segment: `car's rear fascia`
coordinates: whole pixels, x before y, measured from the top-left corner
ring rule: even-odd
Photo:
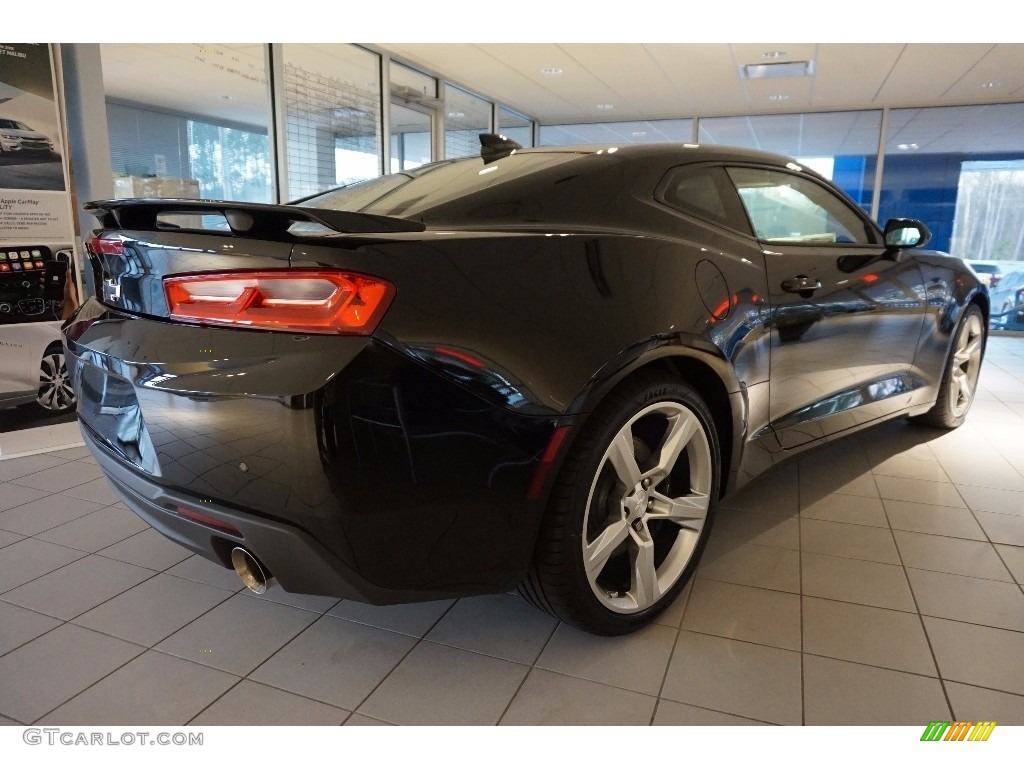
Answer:
[[[231,548],[241,545],[254,554],[286,590],[389,603],[493,592],[514,587],[529,565],[544,499],[530,492],[537,466],[555,426],[551,417],[517,414],[484,401],[416,359],[373,337],[303,335],[195,326],[125,313],[91,299],[65,328],[68,363],[79,399],[83,438],[126,504],[156,529],[196,553],[229,568]],[[226,524],[217,528],[178,513],[181,508]]]

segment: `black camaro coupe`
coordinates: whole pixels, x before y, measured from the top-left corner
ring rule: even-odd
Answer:
[[[97,291],[64,328],[84,440],[124,501],[163,535],[239,574],[257,592],[275,577],[286,590],[386,604],[518,589],[538,607],[597,634],[622,634],[650,622],[683,589],[707,541],[717,500],[784,458],[885,419],[908,416],[933,427],[956,428],[970,409],[985,345],[990,303],[986,289],[962,260],[921,249],[930,234],[918,220],[892,220],[882,230],[832,184],[789,158],[716,146],[672,145],[560,147],[524,150],[501,136],[483,135],[481,157],[440,162],[282,205],[176,200],[116,200],[89,204],[102,225],[87,242]]]

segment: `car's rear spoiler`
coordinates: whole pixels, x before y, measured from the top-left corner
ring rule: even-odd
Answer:
[[[222,214],[232,234],[258,239],[289,240],[296,236],[288,231],[297,221],[316,224],[338,233],[382,233],[421,232],[426,228],[423,223],[394,217],[335,210],[284,205],[186,199],[117,199],[87,203],[84,210],[96,216],[103,228],[148,231],[168,231],[182,228],[159,222],[158,217],[160,213],[201,215]]]

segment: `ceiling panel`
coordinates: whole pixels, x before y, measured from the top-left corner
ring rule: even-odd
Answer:
[[[1012,98],[1015,94],[1024,96],[1024,46],[1001,44],[995,46],[954,84],[943,96],[945,99],[965,103],[994,100],[1004,100]]]
[[[734,44],[554,44],[470,44],[411,43],[374,45],[399,59],[510,106],[546,124],[719,115],[762,114],[928,104],[941,105],[1024,100],[1024,44],[936,44],[766,43]],[[102,44],[105,84],[109,96],[261,126],[266,122],[266,89],[262,46],[253,44]],[[337,68],[340,77],[353,68],[349,57],[361,52],[344,44],[286,44],[289,60],[312,59],[321,68]],[[741,64],[814,59],[817,69],[812,77],[740,80],[738,68]],[[544,67],[561,67],[561,75],[542,74]],[[785,51],[777,60],[763,55],[769,51]],[[986,82],[999,83],[995,88],[981,89]],[[597,109],[598,104],[613,104],[612,109]],[[789,98],[771,100],[776,93]]]
[[[745,112],[747,108],[747,98],[739,78],[736,61],[728,44],[702,44],[690,45],[650,44],[645,46],[650,54],[672,79],[675,87],[683,97],[684,115]],[[672,111],[664,111],[664,105],[651,104],[652,116],[672,116]]]
[[[832,108],[848,106],[872,105],[884,82],[906,46],[902,44],[831,44],[819,46],[816,72],[813,85],[812,104],[815,108]]]
[[[682,95],[669,76],[654,57],[641,45],[625,45],[603,44],[565,47],[566,55],[582,68],[594,74],[607,90],[607,94],[594,103],[612,104],[615,115],[623,118],[649,116],[648,104],[663,104],[666,111],[678,111],[684,108]]]
[[[109,97],[265,128],[267,120],[267,85],[262,46],[258,44],[220,44],[206,43],[164,44],[133,44],[105,43],[101,46],[104,86]]]
[[[939,103],[945,94],[978,62],[986,55],[993,46],[988,44],[918,44],[906,46],[877,94],[876,99],[889,103],[919,104],[924,103]]]

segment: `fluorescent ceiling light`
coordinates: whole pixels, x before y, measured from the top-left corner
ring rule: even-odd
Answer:
[[[564,71],[558,67],[545,67],[541,69],[541,73],[547,75],[561,75]]]
[[[788,77],[800,77],[813,75],[815,71],[815,63],[811,60],[803,61],[740,65],[740,79],[754,79]]]

